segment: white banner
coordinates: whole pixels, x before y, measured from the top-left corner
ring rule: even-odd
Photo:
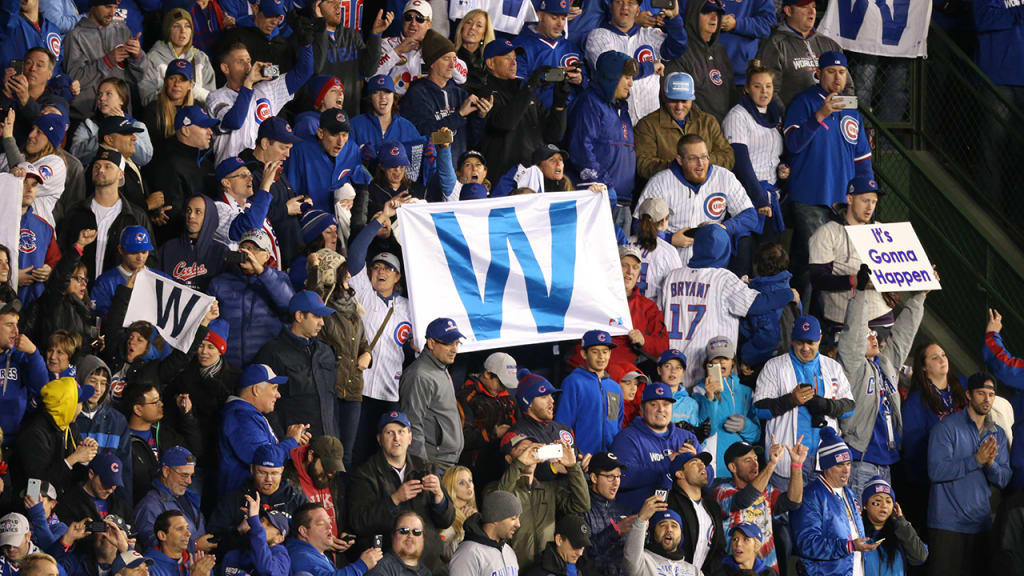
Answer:
[[[181,351],[187,351],[191,348],[195,334],[207,312],[214,302],[215,298],[189,288],[166,277],[155,274],[145,268],[137,274],[128,308],[122,326],[129,326],[133,321],[143,320],[154,324],[163,338],[171,345]]]
[[[11,272],[9,282],[14,291],[18,291],[19,254],[21,207],[23,195],[23,180],[8,173],[0,173],[0,244],[8,248]]]
[[[849,226],[844,227],[862,262],[868,265],[871,271],[871,281],[876,291],[885,292],[940,290],[941,287],[930,262],[910,222]]]
[[[444,203],[406,204],[398,212],[406,278],[409,289],[416,345],[423,349],[427,324],[437,317],[453,318],[466,338],[461,350],[470,351],[579,338],[588,330],[603,329],[620,336],[632,329],[607,193],[576,191]]]
[[[872,55],[912,58],[927,56],[927,37],[933,2],[924,0],[830,0],[817,32],[832,38],[845,50]]]

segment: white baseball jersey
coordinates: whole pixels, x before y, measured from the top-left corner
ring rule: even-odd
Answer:
[[[538,18],[532,1],[520,0],[452,0],[448,3],[449,19],[455,21],[462,20],[469,11],[476,9],[485,10],[490,16],[494,30],[517,36],[526,23],[537,22]]]
[[[637,202],[633,217],[639,219],[639,207],[646,198],[653,197],[663,198],[671,210],[669,217],[669,231],[674,232],[682,229],[695,227],[705,222],[723,222],[727,212],[731,217],[753,206],[742,185],[732,172],[720,166],[711,165],[704,183],[697,188],[682,179],[677,165],[654,175],[648,182]],[[687,265],[692,251],[690,247],[679,247],[678,251],[682,267]]]
[[[277,115],[284,106],[293,99],[293,94],[288,91],[285,73],[272,80],[260,81],[254,85],[252,98],[242,126],[238,129],[224,134],[215,133],[212,144],[216,165],[226,158],[237,155],[244,150],[254,148],[260,124],[266,119]],[[207,99],[207,105],[212,116],[221,122],[237,100],[238,92],[225,86],[210,93]]]
[[[739,320],[745,315],[759,293],[749,287],[732,272],[723,268],[695,268],[683,267],[672,272],[665,278],[659,304],[663,311],[669,339],[669,347],[681,350],[687,358],[687,368],[684,383],[688,389],[701,380],[704,375],[705,346],[711,338],[723,335],[737,342]]]
[[[836,221],[829,221],[818,229],[811,237],[809,243],[809,264],[832,264],[832,273],[836,275],[857,275],[862,262],[857,252],[853,247],[845,230],[844,225]],[[849,290],[841,291],[821,291],[825,318],[837,323],[845,323],[846,311],[850,296]],[[863,296],[866,300],[866,314],[869,319],[874,319],[891,311],[890,307],[886,304],[882,294],[874,290],[863,291]]]
[[[404,40],[403,36],[385,37],[381,43],[381,55],[375,75],[381,74],[391,77],[395,85],[396,94],[400,96],[405,94],[412,82],[425,74],[421,49],[418,48],[403,55],[398,54],[395,49]],[[468,75],[468,67],[461,59],[457,58],[453,78],[456,84],[461,85],[465,83]]]
[[[55,227],[55,221],[53,215],[53,210],[64,191],[67,171],[67,167],[64,159],[54,153],[40,158],[33,164],[43,177],[43,182],[37,186],[37,194],[32,206],[34,213],[49,223],[51,227]],[[0,154],[0,172],[9,172],[10,170],[6,154]]]
[[[723,133],[730,144],[741,144],[746,146],[755,175],[759,181],[765,181],[775,184],[777,177],[777,169],[783,149],[783,141],[781,133],[776,128],[763,126],[756,121],[745,108],[740,105],[735,105],[728,113],[723,120],[722,127]]]
[[[661,46],[667,36],[662,30],[650,27],[640,27],[636,34],[629,35],[599,27],[591,31],[587,38],[585,49],[585,57],[592,70],[596,69],[597,60],[602,53],[613,50],[627,54],[638,62],[652,62],[660,60]],[[634,80],[627,103],[633,126],[642,118],[659,108],[660,77],[653,74],[646,77]]]
[[[399,385],[404,357],[403,347],[412,335],[411,315],[407,298],[396,293],[389,302],[385,302],[373,289],[368,276],[369,265],[351,277],[349,282],[365,311],[362,319],[367,340],[371,341],[387,315],[389,307],[394,306],[394,311],[375,346],[371,350],[373,361],[370,367],[363,372],[364,383],[363,395],[379,400],[395,402],[399,400]]]
[[[629,240],[630,244],[637,246],[641,252],[641,268],[640,275],[635,288],[643,295],[657,303],[660,299],[661,289],[665,278],[670,272],[683,266],[680,260],[677,249],[669,243],[660,238],[657,239],[657,245],[653,251],[649,251],[639,246],[636,242],[636,237],[632,236]]]

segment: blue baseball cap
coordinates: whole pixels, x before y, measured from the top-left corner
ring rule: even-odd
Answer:
[[[217,120],[209,116],[200,106],[195,105],[183,106],[177,113],[174,122],[175,130],[179,130],[183,127],[193,125],[205,128],[211,128],[216,127],[219,123]]]
[[[130,549],[117,555],[112,564],[110,570],[110,575],[115,575],[120,573],[126,569],[135,568],[144,564],[150,567],[154,563],[153,559],[144,557],[137,551]]]
[[[716,12],[720,14],[724,14],[725,10],[724,6],[721,0],[705,0],[701,8],[700,13],[707,13]]]
[[[273,116],[263,121],[258,130],[257,139],[257,144],[262,138],[267,138],[273,141],[296,144],[302,141],[294,132],[292,128],[286,120],[278,116]]]
[[[712,461],[712,455],[706,452],[692,453],[688,452],[684,452],[677,455],[670,465],[670,475],[674,476],[675,472],[681,470],[690,460],[699,459],[705,466],[709,466]]]
[[[174,467],[188,465],[194,465],[197,461],[194,455],[187,449],[181,446],[174,446],[164,451],[161,457],[160,462],[162,466]]]
[[[675,359],[680,361],[685,369],[687,365],[687,360],[685,354],[681,351],[677,349],[666,349],[660,356],[656,365],[660,366],[671,360]]]
[[[535,398],[562,392],[554,386],[545,378],[535,373],[529,372],[520,378],[516,393],[521,408],[523,412],[527,411]]]
[[[282,0],[261,0],[258,2],[260,11],[266,16],[271,18],[283,16],[287,10]]]
[[[396,91],[393,79],[386,75],[381,74],[372,77],[367,81],[365,89],[368,95],[381,91],[385,91],[393,93]]]
[[[484,185],[476,182],[471,182],[462,185],[459,195],[459,200],[470,200],[487,198],[488,191]]]
[[[667,510],[655,513],[650,522],[652,526],[655,526],[663,521],[670,520],[675,521],[682,529],[683,523],[679,514],[673,510]]]
[[[676,101],[692,101],[696,99],[694,88],[694,84],[692,76],[684,72],[673,72],[666,77],[665,84],[665,95],[666,99]]]
[[[454,320],[442,317],[434,320],[429,323],[426,330],[426,338],[449,344],[465,337],[459,330]]]
[[[795,341],[797,340],[815,342],[821,339],[822,334],[819,322],[817,318],[811,315],[803,315],[795,319],[793,328],[791,334],[791,340]]]
[[[380,148],[377,157],[378,162],[383,169],[387,169],[410,165],[405,149],[404,145],[399,142],[391,141],[383,143]]]
[[[832,66],[841,66],[847,69],[848,65],[846,56],[841,51],[826,51],[819,56],[818,67],[820,71],[827,67]]]
[[[398,423],[403,425],[404,427],[411,428],[411,424],[407,416],[403,412],[392,410],[381,415],[378,421],[378,433],[391,423]]]
[[[750,522],[743,522],[732,527],[729,531],[730,535],[736,531],[742,532],[745,536],[761,541],[762,539],[762,534],[760,528],[756,525]]]
[[[262,364],[251,364],[240,374],[238,389],[240,391],[251,386],[266,382],[273,384],[284,384],[288,382],[288,377],[282,376],[277,376],[269,366]]]
[[[612,341],[612,337],[608,332],[601,330],[590,330],[583,334],[581,348],[585,350],[594,346],[606,346],[610,348],[614,348],[618,346]]]
[[[304,290],[295,294],[291,299],[289,303],[289,316],[293,317],[296,312],[312,313],[322,317],[330,316],[335,310],[324,305],[322,298],[315,292],[308,290]]]
[[[267,518],[268,522],[280,531],[282,536],[287,536],[290,528],[290,517],[287,513],[280,510],[273,509],[261,512],[261,515]]]
[[[165,79],[173,75],[179,75],[183,76],[190,81],[194,80],[194,65],[188,60],[179,58],[171,61],[167,66],[164,77]]]
[[[145,227],[136,225],[126,227],[122,232],[120,238],[120,245],[123,251],[127,253],[135,253],[154,250],[149,234]]]
[[[544,12],[554,14],[568,14],[570,11],[570,0],[541,0],[537,8],[537,12]]]
[[[89,467],[100,479],[100,481],[105,488],[118,487],[124,486],[122,473],[123,465],[119,457],[112,453],[100,453],[91,461]]]
[[[491,58],[503,56],[514,51],[517,55],[521,55],[525,53],[524,48],[514,46],[509,40],[505,39],[491,41],[486,46],[483,55],[484,61]],[[567,0],[542,0],[542,6],[544,1],[555,2],[567,2]]]
[[[239,156],[225,158],[217,166],[215,172],[218,181],[228,177],[230,174],[247,165]]]
[[[854,178],[848,183],[847,194],[852,195],[858,195],[875,192],[880,198],[885,192],[880,189],[877,182],[873,177],[860,176]]]
[[[670,402],[674,402],[674,398],[672,390],[667,384],[660,382],[655,382],[645,387],[642,397],[642,403],[655,400],[665,400]]]
[[[285,461],[285,451],[277,449],[275,445],[267,443],[257,447],[253,454],[252,465],[270,468],[283,468]]]

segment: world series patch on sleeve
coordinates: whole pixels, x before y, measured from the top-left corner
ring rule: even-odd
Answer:
[[[848,235],[862,261],[870,268],[872,285],[877,292],[941,290],[940,283],[924,250],[910,222],[893,223],[847,226],[845,228]]]

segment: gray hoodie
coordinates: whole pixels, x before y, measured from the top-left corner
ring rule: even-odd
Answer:
[[[649,523],[638,518],[633,524],[626,536],[624,550],[624,559],[627,576],[701,576],[702,572],[684,559],[672,560],[664,557],[644,547]]]
[[[783,20],[775,29],[767,40],[763,42],[757,56],[764,66],[772,70],[774,74],[774,91],[777,98],[781,98],[781,103],[785,107],[795,95],[818,83],[817,76],[818,59],[823,52],[832,51],[842,51],[841,47],[831,38],[813,30],[808,38],[804,38]],[[850,95],[854,94],[852,77],[848,76],[845,94]]]
[[[703,111],[712,115],[720,124],[734,103],[732,98],[735,82],[732,64],[724,47],[719,41],[721,19],[719,26],[706,43],[702,39],[699,30],[699,19],[703,1],[686,2],[686,11],[684,15],[687,35],[689,40],[686,52],[679,58],[666,64],[666,75],[679,70],[688,73],[693,77],[697,106]]]
[[[459,546],[449,564],[449,576],[517,576],[519,571],[518,560],[514,551],[508,543],[491,540],[483,530],[480,524],[481,515],[475,514],[465,521],[466,538]]]

